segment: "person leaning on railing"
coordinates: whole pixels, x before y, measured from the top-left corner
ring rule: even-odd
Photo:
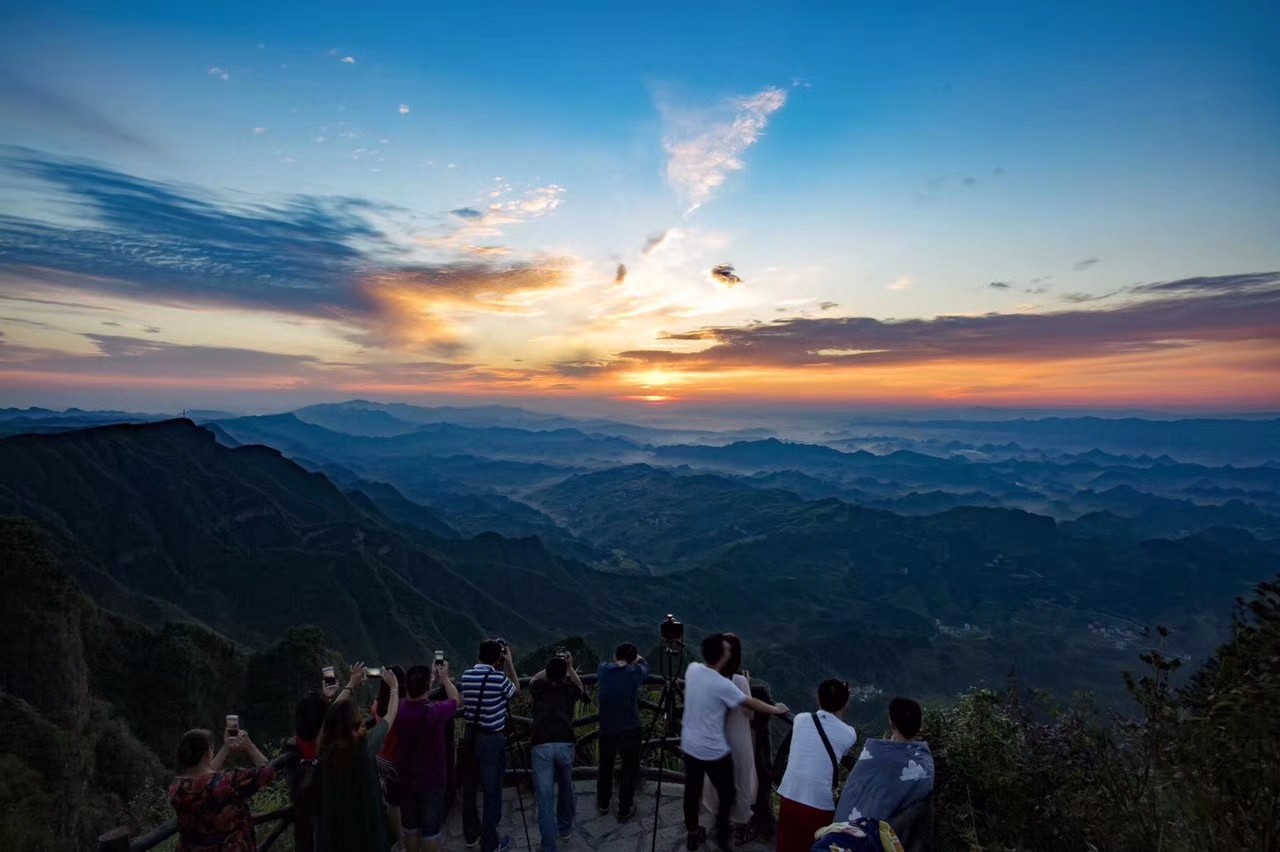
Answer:
[[[829,678],[820,684],[817,691],[819,711],[799,714],[794,719],[786,771],[778,790],[780,804],[777,828],[777,852],[808,852],[814,843],[816,832],[833,822],[840,763],[857,742],[857,731],[843,721],[850,697],[850,686],[844,681]]]
[[[256,846],[248,801],[260,788],[272,782],[275,772],[244,730],[225,738],[222,747],[214,754],[214,735],[208,730],[199,729],[186,732],[180,740],[177,752],[178,775],[168,788],[168,799],[177,814],[178,832],[178,849],[182,852],[255,852]],[[221,767],[231,752],[248,754],[254,767],[224,771]]]
[[[699,824],[699,809],[704,781],[709,778],[718,791],[718,804],[715,820],[715,842],[720,850],[731,850],[730,812],[735,799],[734,762],[725,729],[726,713],[740,707],[759,713],[785,716],[789,711],[785,704],[771,705],[746,695],[724,675],[732,658],[731,644],[723,633],[707,636],[702,642],[701,650],[705,663],[691,662],[685,673],[685,701],[682,722],[681,743],[685,764],[684,813],[687,832],[686,847],[689,852],[700,848],[705,835]]]

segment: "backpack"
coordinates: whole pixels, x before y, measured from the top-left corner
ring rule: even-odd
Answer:
[[[896,834],[888,822],[871,818],[860,818],[849,822],[835,823],[817,832],[816,840],[810,852],[832,852],[837,849],[841,852],[903,852],[903,847]]]

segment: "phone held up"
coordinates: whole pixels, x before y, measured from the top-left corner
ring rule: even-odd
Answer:
[[[365,674],[370,678],[381,678],[383,671],[381,667],[366,667]]]
[[[226,716],[225,737],[229,739],[239,736],[239,716],[230,714]]]
[[[335,667],[331,666],[325,666],[322,670],[323,683],[328,686],[336,685],[338,681],[336,676]]]
[[[445,661],[445,652],[442,650],[436,650],[434,656],[434,664],[437,666],[442,666]]]

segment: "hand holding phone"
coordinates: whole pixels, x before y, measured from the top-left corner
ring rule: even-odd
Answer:
[[[224,734],[226,740],[231,741],[237,739],[240,733],[239,723],[239,719],[238,715],[228,714],[225,720],[225,730]]]

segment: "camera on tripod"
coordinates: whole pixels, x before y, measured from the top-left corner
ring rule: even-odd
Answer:
[[[660,637],[667,652],[677,654],[683,649],[684,630],[683,623],[675,619],[674,614],[668,614],[665,619],[660,625]]]

